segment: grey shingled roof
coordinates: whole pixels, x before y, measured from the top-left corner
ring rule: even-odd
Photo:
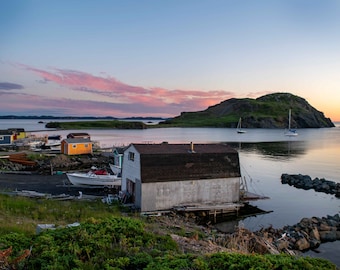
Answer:
[[[69,138],[67,139],[63,139],[68,143],[84,143],[88,142],[86,143],[91,143],[91,140],[88,138]]]

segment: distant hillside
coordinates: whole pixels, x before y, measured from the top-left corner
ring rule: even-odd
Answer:
[[[236,128],[239,118],[242,117],[242,128],[287,128],[288,124],[288,115],[289,109],[292,109],[292,128],[314,128],[333,127],[335,126],[331,120],[325,117],[323,113],[315,109],[303,98],[287,93],[274,93],[254,99],[247,98],[241,99],[234,98],[226,100],[203,111],[193,112],[182,112],[181,115],[160,123],[161,126],[204,127],[221,127]]]
[[[47,120],[53,119],[60,120],[73,120],[71,119],[80,120],[92,120],[103,119],[114,120],[118,118],[108,116],[104,117],[100,117],[84,116],[53,116],[45,115],[37,116],[33,116],[11,115],[2,115],[4,116],[0,116],[0,119],[27,119],[32,120],[36,119]]]

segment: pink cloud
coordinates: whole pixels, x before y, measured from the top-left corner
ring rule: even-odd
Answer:
[[[106,78],[95,76],[84,72],[74,71],[72,70],[54,69],[54,73],[28,66],[21,65],[26,69],[35,73],[43,78],[44,80],[53,82],[58,84],[62,86],[66,86],[70,87],[75,90],[90,89],[95,89],[99,91],[110,92],[124,93],[125,92],[142,94],[146,94],[149,91],[141,87],[130,86],[110,77]]]
[[[183,111],[192,111],[203,110],[210,106],[235,96],[233,92],[218,90],[207,91],[193,90],[185,90],[177,89],[171,90],[158,87],[147,88],[138,86],[129,85],[111,77],[102,77],[79,71],[60,69],[51,69],[48,71],[25,65],[20,65],[20,67],[34,73],[40,77],[44,83],[54,83],[60,86],[77,91],[90,93],[98,96],[98,100],[102,100],[104,95],[106,98],[105,102],[93,100],[91,101],[81,100],[82,96],[80,94],[79,99],[71,102],[59,99],[58,104],[59,107],[64,106],[64,109],[68,108],[72,111],[80,104],[79,109],[87,108],[87,112],[95,112],[102,115],[125,114],[127,110],[130,115],[144,115],[154,112],[153,115],[161,115],[167,117],[175,116],[179,114]],[[51,106],[56,106],[56,104],[51,104]]]
[[[61,115],[82,116],[86,115],[89,116],[109,116],[118,117],[141,116],[153,116],[168,117],[176,114],[177,109],[176,106],[169,106],[165,107],[162,105],[155,104],[151,107],[147,105],[136,103],[130,103],[126,104],[101,101],[76,100],[65,98],[52,98],[42,97],[37,95],[9,93],[0,93],[0,114],[5,115],[5,114],[26,115],[53,115],[57,116]]]

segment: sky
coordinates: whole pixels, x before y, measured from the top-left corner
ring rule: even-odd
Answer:
[[[304,98],[315,108],[323,113],[333,121],[340,121],[340,1],[336,0],[100,0],[60,0],[56,1],[36,0],[0,0],[0,115],[104,116],[121,117],[141,116],[148,117],[174,117],[183,112],[200,111],[231,98],[256,98],[270,93],[287,92]]]

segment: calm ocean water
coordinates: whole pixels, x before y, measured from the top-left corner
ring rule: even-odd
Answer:
[[[81,130],[91,135],[91,139],[100,143],[101,147],[107,147],[127,145],[131,143],[159,143],[165,141],[172,143],[208,143],[225,142],[230,144],[239,151],[242,175],[246,177],[249,191],[270,197],[269,199],[252,202],[255,206],[272,213],[247,218],[242,221],[245,228],[255,230],[272,225],[276,228],[295,224],[305,217],[333,215],[340,213],[340,200],[331,195],[316,192],[311,190],[307,191],[297,189],[288,185],[282,185],[280,177],[283,173],[296,174],[304,174],[329,180],[340,182],[340,123],[336,123],[336,128],[312,129],[298,129],[299,136],[293,138],[284,136],[284,130],[276,129],[248,129],[246,134],[237,134],[235,130],[223,128],[171,128],[136,130]],[[64,130],[58,131],[45,129],[44,124],[38,124],[38,120],[0,120],[0,129],[21,128],[38,135],[47,135],[59,134],[64,137],[71,132],[79,132],[79,130]],[[319,249],[320,253],[308,252],[308,256],[316,256],[330,259],[340,267],[340,260],[338,256],[340,249],[340,240],[332,243],[323,244]]]

